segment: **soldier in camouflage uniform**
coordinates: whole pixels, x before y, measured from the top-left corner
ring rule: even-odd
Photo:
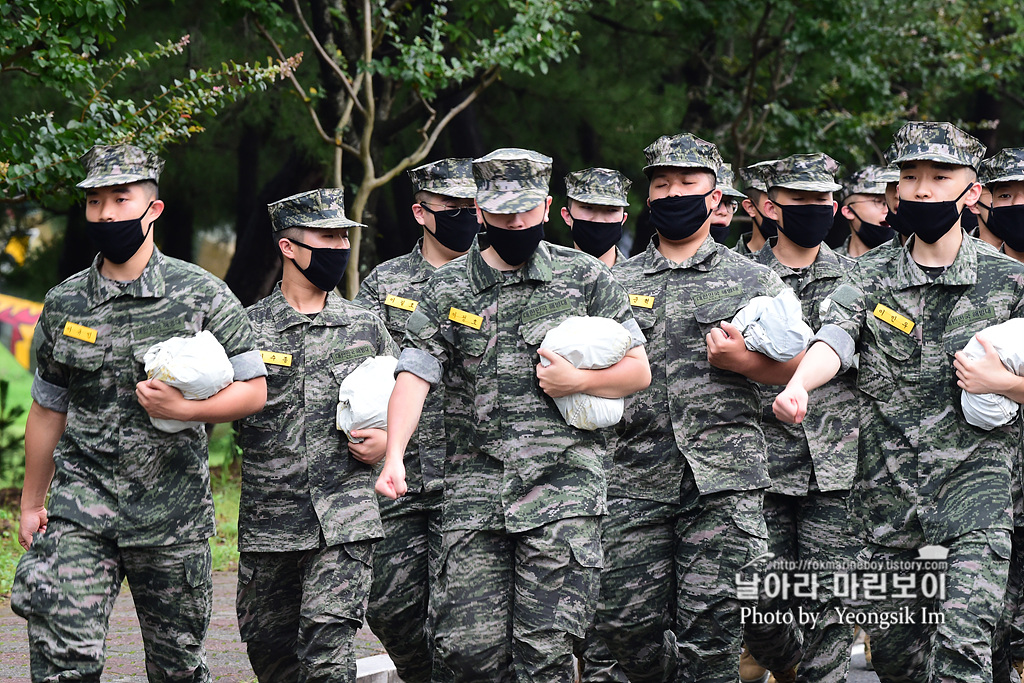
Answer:
[[[735,177],[731,164],[723,163],[716,173],[717,178],[716,189],[722,192],[722,199],[712,214],[711,223],[711,236],[718,244],[725,244],[731,233],[730,227],[740,202],[748,198],[734,187]]]
[[[785,288],[777,274],[718,244],[709,236],[710,214],[722,197],[714,184],[722,161],[714,145],[687,134],[662,137],[646,149],[651,220],[658,233],[647,250],[612,270],[631,298],[633,313],[648,339],[653,377],[651,387],[627,399],[623,421],[616,428],[618,440],[608,486],[608,514],[601,525],[605,559],[596,627],[631,681],[735,681],[742,627],[734,577],[755,571],[767,549],[767,532],[762,511],[762,491],[769,483],[757,390],[750,379],[776,383],[785,382],[789,367],[747,350],[739,330],[727,322],[755,296],[774,296]]]
[[[602,168],[589,168],[566,175],[567,206],[561,209],[561,217],[570,228],[574,247],[597,258],[610,268],[626,258],[616,245],[621,240],[623,227],[628,216],[628,202],[626,197],[632,182],[618,171]]]
[[[408,493],[396,501],[380,498],[381,516],[386,537],[375,547],[373,581],[366,621],[387,649],[401,679],[407,683],[426,683],[431,680],[432,650],[429,611],[432,580],[436,577],[441,541],[441,508],[445,446],[443,415],[443,387],[428,394],[415,438],[411,440],[405,455]],[[364,306],[382,318],[397,345],[402,341],[407,320],[425,293],[427,283],[434,270],[467,251],[479,228],[473,200],[476,190],[469,159],[445,159],[408,171],[414,192],[413,216],[423,227],[423,236],[411,253],[380,264],[363,280],[354,303]]]
[[[487,249],[477,240],[467,254],[436,270],[410,319],[389,411],[389,436],[385,466],[377,482],[378,492],[393,498],[405,494],[403,455],[431,383],[445,385],[445,431],[449,446],[444,475],[443,554],[438,582],[435,634],[436,653],[458,681],[574,681],[573,646],[590,625],[597,596],[601,556],[598,520],[605,511],[605,441],[602,434],[568,427],[550,397],[582,392],[611,397],[623,396],[647,385],[650,377],[641,333],[632,317],[626,295],[603,265],[585,254],[541,241],[551,199],[547,194],[552,160],[533,151],[501,148],[473,162],[478,214],[487,227]],[[633,334],[633,346],[622,360],[605,370],[577,370],[563,358],[537,348],[547,332],[573,314],[617,319]],[[537,353],[552,363],[541,367]]]
[[[241,637],[259,681],[355,681],[354,635],[362,623],[370,588],[373,545],[383,534],[373,485],[372,465],[382,458],[387,433],[380,429],[353,430],[351,444],[335,423],[340,382],[369,357],[397,354],[397,348],[382,321],[373,314],[344,300],[336,291],[349,257],[348,228],[359,225],[345,216],[342,188],[312,190],[268,205],[274,235],[284,258],[282,279],[272,293],[246,310],[268,371],[268,400],[264,410],[241,421],[239,436],[242,458],[242,486],[239,514],[239,565],[236,609]]]
[[[751,219],[752,229],[750,233],[741,234],[734,248],[737,253],[748,256],[759,251],[767,239],[775,236],[777,232],[777,225],[764,214],[764,206],[768,198],[763,176],[764,169],[777,160],[768,160],[740,169],[740,176],[745,186],[743,193],[746,198],[741,201],[741,206]]]
[[[847,498],[856,469],[858,425],[855,407],[860,398],[855,389],[855,376],[851,371],[835,379],[816,391],[814,409],[799,426],[778,422],[770,408],[780,387],[762,386],[762,423],[768,448],[768,467],[773,486],[765,492],[764,513],[769,533],[769,548],[775,559],[832,566],[852,563],[862,545],[848,521]],[[778,235],[753,256],[753,260],[774,270],[801,300],[804,318],[813,329],[820,327],[820,304],[840,283],[852,260],[835,254],[823,241],[831,229],[836,208],[832,193],[843,188],[834,181],[837,163],[825,154],[797,154],[768,166],[765,176],[770,201],[766,206],[767,215],[778,223]],[[854,629],[836,620],[835,607],[843,605],[832,593],[833,571],[817,571],[818,591],[802,591],[810,597],[797,597],[794,593],[804,571],[791,575],[793,587],[761,602],[764,613],[816,613],[814,628],[800,626],[799,620],[789,624],[745,623],[745,642],[756,659],[775,673],[776,681],[797,680],[824,683],[846,681]],[[784,569],[771,569],[776,574],[785,575]],[[795,678],[791,669],[799,663]]]
[[[775,413],[786,422],[800,421],[808,404],[806,392],[851,366],[854,353],[859,353],[858,387],[866,398],[861,414],[858,469],[850,505],[869,543],[862,558],[883,562],[914,562],[922,546],[939,544],[948,550],[944,590],[929,599],[922,590],[915,601],[890,594],[873,608],[885,612],[907,606],[918,622],[894,624],[872,645],[875,668],[883,680],[979,681],[992,677],[992,644],[1007,581],[1012,520],[1011,463],[1019,443],[1019,422],[986,432],[968,425],[960,409],[960,391],[999,393],[1019,402],[1024,399],[1024,381],[1006,370],[986,340],[986,357],[974,362],[960,352],[973,335],[990,326],[1024,314],[1024,267],[965,236],[957,220],[965,204],[974,204],[981,194],[975,171],[986,149],[980,142],[949,123],[910,122],[898,131],[890,160],[901,167],[899,217],[915,233],[903,248],[877,249],[858,259],[845,282],[823,303],[822,326],[793,379],[775,401]],[[921,623],[922,611],[942,617],[942,624]]]
[[[1024,260],[1024,169],[1024,148],[1008,148],[981,162],[978,179],[988,190],[973,208],[978,214],[981,233],[995,234],[997,241],[1003,241],[1003,252],[1019,261]],[[993,653],[995,668],[994,680],[1001,681],[1010,680],[1009,666],[1013,665],[1019,671],[1024,668],[1024,634],[1022,630],[1022,617],[1021,594],[1024,589],[1024,493],[1021,478],[1023,468],[1021,449],[1017,448],[1014,462],[1013,479],[1014,528],[1012,538],[1012,554],[1004,608]]]
[[[259,410],[265,400],[265,370],[240,304],[223,283],[196,266],[163,255],[153,245],[152,225],[164,209],[156,185],[163,161],[135,146],[96,146],[81,159],[89,174],[78,186],[86,189],[88,232],[100,250],[92,266],[48,291],[34,338],[37,365],[26,431],[26,467],[19,537],[27,551],[19,563],[12,592],[12,609],[28,619],[32,680],[99,680],[104,666],[104,644],[109,616],[123,580],[127,576],[139,615],[150,681],[210,681],[203,648],[212,605],[211,555],[207,539],[215,532],[205,432],[200,426],[172,434],[156,430],[149,417],[206,422],[230,421]],[[187,401],[178,390],[146,376],[141,358],[152,345],[176,336],[191,336],[203,330],[211,331],[231,358],[235,382],[206,401]]]
[[[627,259],[615,244],[619,241],[627,216],[626,209],[628,205],[627,195],[632,182],[618,171],[600,168],[592,168],[571,173],[565,177],[568,202],[561,210],[562,218],[571,229],[575,247],[598,258],[609,268]],[[627,678],[604,644],[591,627],[576,651],[580,672],[580,683],[627,682]],[[609,445],[606,466],[610,465],[613,437],[609,434]]]
[[[835,250],[839,254],[853,258],[858,258],[866,252],[895,238],[895,230],[885,222],[888,209],[885,199],[886,182],[885,177],[886,169],[879,166],[868,166],[843,179],[843,189],[840,196],[841,214],[849,223],[850,235],[840,247]]]

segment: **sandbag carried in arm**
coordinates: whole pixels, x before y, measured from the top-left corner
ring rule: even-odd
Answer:
[[[540,346],[565,358],[578,369],[603,369],[615,364],[625,356],[632,343],[631,335],[621,324],[611,318],[580,316],[572,316],[547,332]],[[553,399],[563,417],[569,425],[582,429],[589,430],[613,426],[621,419],[624,406],[623,398],[611,399],[579,393]],[[541,357],[541,363],[546,367],[550,362]]]
[[[373,428],[386,430],[388,402],[395,384],[394,374],[397,364],[397,358],[390,356],[377,356],[365,360],[340,383],[336,422],[337,429],[343,431],[350,442],[361,443],[364,439],[352,437],[350,431],[355,430]]]
[[[191,400],[204,400],[214,395],[232,383],[234,376],[233,367],[224,349],[212,333],[205,330],[192,337],[174,337],[154,345],[147,350],[143,358],[147,378],[160,380],[181,391],[185,398]],[[203,423],[173,420],[150,417],[150,421],[156,428],[169,433],[176,433]]]
[[[749,350],[758,352],[776,361],[783,362],[790,360],[800,354],[807,346],[813,336],[813,332],[803,319],[801,304],[792,290],[788,287],[774,297],[762,296],[755,297],[733,317],[732,324],[743,333],[745,345]]]
[[[971,425],[989,430],[1008,424],[1016,418],[1020,405],[1005,396],[993,393],[973,394],[963,391],[961,395],[961,405],[965,418]],[[1004,366],[1015,374],[1020,375],[1024,364],[1024,320],[1016,318],[987,328],[978,333],[993,345]],[[975,334],[962,350],[972,360],[979,360],[985,356],[985,351]]]

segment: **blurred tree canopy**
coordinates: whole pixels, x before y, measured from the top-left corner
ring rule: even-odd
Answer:
[[[555,157],[552,192],[561,201],[564,173],[595,164],[617,168],[635,180],[631,218],[641,214],[646,196],[642,149],[660,135],[687,130],[717,143],[734,167],[798,152],[825,151],[843,163],[845,172],[880,161],[894,131],[907,119],[950,120],[970,130],[991,148],[1020,145],[1024,115],[1024,14],[1009,0],[960,3],[943,0],[840,0],[810,4],[793,0],[619,0],[568,2],[521,0],[440,2],[367,0],[233,0],[210,4],[197,0],[104,0],[81,5],[127,7],[127,20],[90,33],[95,54],[110,61],[187,33],[192,38],[182,51],[125,74],[123,85],[131,89],[179,80],[197,66],[235,58],[267,64],[302,50],[306,63],[288,80],[274,83],[267,94],[226,105],[188,145],[169,146],[162,193],[176,213],[157,226],[166,252],[189,257],[193,230],[236,235],[236,253],[226,279],[245,304],[265,295],[279,275],[279,260],[270,239],[265,203],[318,186],[344,185],[351,216],[369,225],[356,266],[363,275],[381,260],[407,252],[420,233],[410,216],[411,190],[403,169],[447,156],[479,156],[499,146],[525,146]],[[56,111],[51,89],[14,84],[4,72],[0,116],[11,115],[13,98],[29,111]],[[547,234],[567,241],[556,216]],[[63,31],[70,52],[75,33]]]

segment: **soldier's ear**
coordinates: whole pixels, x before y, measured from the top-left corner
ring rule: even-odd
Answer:
[[[294,247],[289,239],[285,237],[278,238],[279,251],[287,258],[294,258]]]

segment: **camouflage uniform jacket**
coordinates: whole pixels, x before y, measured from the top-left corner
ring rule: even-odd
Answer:
[[[374,487],[373,468],[350,456],[345,435],[335,427],[340,382],[370,356],[397,355],[397,347],[377,316],[343,299],[336,292],[329,292],[325,306],[314,318],[295,310],[285,299],[279,286],[267,297],[247,309],[258,347],[266,353],[291,356],[288,366],[267,359],[268,397],[264,410],[242,420],[238,441],[243,453],[242,484],[239,518],[239,551],[264,552],[318,549],[322,535],[328,546],[378,538],[383,536]]]
[[[823,303],[822,326],[815,339],[828,343],[840,356],[843,371],[850,365],[855,352],[859,352],[858,388],[867,396],[862,408],[858,471],[851,499],[852,509],[857,510],[870,543],[905,549],[942,541],[979,528],[1011,528],[1011,464],[1019,436],[1019,422],[987,432],[969,425],[962,414],[953,357],[976,333],[992,325],[1024,315],[1024,266],[965,237],[954,261],[934,282],[917,266],[907,248],[878,248],[856,260],[847,280]]]
[[[851,236],[847,236],[842,245],[840,245],[833,249],[834,253],[848,258],[856,258],[849,255],[849,249],[852,237]]]
[[[192,336],[205,329],[214,334],[233,363],[236,381],[266,375],[242,307],[226,285],[199,267],[165,256],[156,249],[139,279],[123,284],[105,278],[99,273],[100,257],[89,267],[48,291],[35,335],[37,366],[32,398],[45,408],[67,413],[67,427],[54,452],[55,473],[48,505],[49,518],[65,519],[127,547],[171,545],[204,540],[214,533],[214,512],[210,489],[206,435],[200,426],[170,435],[155,428],[136,398],[135,385],[146,378],[142,358],[152,345],[176,336]]]
[[[384,321],[396,345],[401,345],[405,332],[406,322],[426,290],[427,283],[435,268],[422,256],[422,237],[410,253],[382,263],[372,270],[362,282],[353,303],[369,309]],[[446,449],[443,414],[444,406],[444,386],[438,386],[428,394],[421,415],[419,426],[405,453],[406,482],[410,492],[443,490],[444,461]]]
[[[749,257],[753,254],[748,245],[752,236],[752,232],[740,233],[734,248],[733,246],[733,251],[738,254]]]
[[[812,475],[819,491],[848,491],[852,485],[856,468],[858,428],[856,407],[861,398],[855,387],[856,381],[855,373],[851,369],[813,392],[807,415],[800,425],[782,423],[775,417],[772,407],[775,397],[783,389],[777,386],[761,385],[762,409],[762,423],[768,448],[769,473],[772,481],[770,492],[800,497],[808,493]],[[822,243],[817,259],[801,273],[780,263],[772,250],[774,238],[753,256],[754,261],[771,268],[797,295],[801,302],[804,319],[814,330],[820,327],[820,303],[841,283],[845,273],[852,267],[852,260],[838,255]]]
[[[630,295],[634,315],[648,341],[646,346],[653,380],[648,388],[627,398],[623,420],[616,428],[618,441],[609,482],[609,495],[678,504],[685,460],[689,465],[701,494],[764,488],[770,485],[766,461],[764,436],[760,424],[760,399],[756,386],[742,375],[712,367],[707,359],[706,334],[723,320],[729,320],[756,295],[776,296],[785,286],[771,270],[714,242],[709,235],[693,257],[677,265],[663,256],[652,241],[645,252],[612,269],[614,275]]]
[[[602,515],[606,510],[605,436],[599,431],[585,431],[568,426],[536,379],[537,350],[546,333],[568,317],[586,315],[612,318],[624,324],[634,337],[634,346],[644,343],[623,290],[600,261],[581,252],[542,241],[524,267],[505,273],[490,267],[482,258],[478,239],[467,254],[436,270],[415,313],[409,318],[405,345],[398,370],[411,372],[433,384],[443,382],[446,391],[445,424],[449,442],[442,517],[444,530],[479,529],[521,532],[567,517]]]

